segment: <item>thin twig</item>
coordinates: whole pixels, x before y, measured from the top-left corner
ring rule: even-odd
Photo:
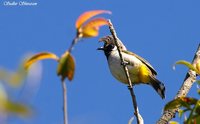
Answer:
[[[67,91],[66,84],[64,80],[65,79],[61,79],[62,81],[63,95],[63,112],[64,124],[68,124],[68,120],[67,109]],[[82,34],[78,33],[77,34],[75,38],[74,38],[69,48],[66,52],[67,52],[71,53],[76,43],[82,38]]]
[[[117,38],[117,35],[112,23],[110,20],[108,20],[110,31],[114,39],[115,43],[115,44],[117,47],[118,52],[121,60],[121,64],[123,65],[124,69],[128,82],[129,85],[128,88],[130,92],[132,100],[133,106],[135,111],[134,113],[136,117],[137,121],[138,124],[141,124],[142,122],[139,118],[140,115],[139,115],[136,99],[136,97],[134,93],[133,88],[130,77],[127,66],[127,64],[124,59],[122,55],[122,53],[120,45],[118,41],[120,40]]]
[[[185,97],[187,95],[193,84],[196,80],[196,72],[191,70],[190,69],[187,73],[183,83],[180,89],[176,95],[174,99],[181,97]],[[178,108],[174,109],[165,111],[164,112],[160,119],[158,120],[157,124],[167,124],[173,117],[174,119],[176,112],[180,109]],[[192,64],[193,66],[197,64],[197,63],[200,59],[200,43],[193,59]]]
[[[73,49],[75,45],[80,39],[81,37],[77,35],[73,40],[68,50],[70,52],[70,54]]]
[[[77,32],[76,36],[73,40],[68,50],[70,52],[70,54],[73,49],[76,43],[78,43],[78,42],[83,36],[83,34],[78,32]]]
[[[67,91],[66,84],[64,80],[62,80],[63,96],[63,112],[64,124],[68,124],[68,120],[67,109]]]

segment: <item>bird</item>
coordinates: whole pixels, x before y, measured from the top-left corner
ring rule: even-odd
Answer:
[[[165,85],[160,81],[156,78],[157,73],[150,63],[148,61],[136,54],[127,50],[127,49],[121,41],[122,40],[118,39],[118,43],[121,49],[122,56],[124,59],[125,63],[127,63],[127,66],[131,81],[132,85],[145,84],[147,84],[153,87],[153,88],[160,96],[163,100],[165,97]],[[123,83],[129,85],[128,80],[126,76],[125,71],[122,64],[119,53],[115,44],[114,39],[112,35],[108,35],[99,39],[99,42],[104,42],[104,45],[101,47],[96,49],[104,51],[108,64],[111,74],[119,81]]]

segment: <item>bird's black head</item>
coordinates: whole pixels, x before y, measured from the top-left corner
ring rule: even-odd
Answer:
[[[103,50],[105,54],[106,57],[108,58],[108,57],[111,53],[111,51],[115,50],[116,47],[113,41],[113,37],[111,35],[109,36],[104,37],[99,40],[100,41],[104,42],[104,46],[97,49],[98,50]]]

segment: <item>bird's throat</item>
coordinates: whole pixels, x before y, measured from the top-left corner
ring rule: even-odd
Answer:
[[[107,59],[108,59],[108,58],[110,55],[112,51],[113,50],[104,50],[104,53]]]

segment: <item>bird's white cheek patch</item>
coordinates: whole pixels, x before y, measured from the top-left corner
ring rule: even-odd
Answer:
[[[113,51],[117,50],[117,49],[116,45],[113,49]]]

